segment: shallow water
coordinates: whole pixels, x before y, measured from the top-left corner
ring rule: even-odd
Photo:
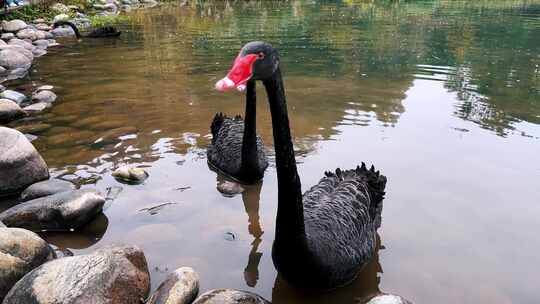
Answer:
[[[127,243],[142,246],[148,259],[154,289],[170,271],[185,265],[194,267],[201,275],[202,290],[223,287],[254,291],[277,303],[356,303],[380,291],[399,294],[418,303],[537,303],[540,239],[536,236],[540,207],[540,1],[439,1],[378,2],[344,1],[338,4],[319,1],[256,2],[229,4],[220,1],[180,5],[173,3],[155,9],[136,12],[119,40],[64,41],[64,46],[39,59],[30,78],[35,86],[45,82],[56,86],[59,99],[49,111],[12,125],[39,136],[33,143],[45,158],[55,176],[88,187],[121,192],[100,217],[79,232],[45,234],[47,241],[80,254],[110,244]],[[304,191],[316,183],[326,169],[354,167],[362,161],[373,163],[388,179],[378,255],[352,285],[322,296],[299,293],[278,278],[271,260],[277,193],[274,160],[261,185],[249,187],[244,194],[228,199],[215,190],[219,177],[207,168],[205,150],[209,141],[209,125],[215,113],[221,111],[231,115],[243,113],[243,95],[215,93],[213,83],[225,75],[241,45],[252,40],[268,40],[281,51],[291,124]],[[122,164],[135,164],[145,167],[151,176],[143,185],[121,185],[110,176],[111,170]],[[258,129],[272,155],[271,123],[265,95],[259,84]]]

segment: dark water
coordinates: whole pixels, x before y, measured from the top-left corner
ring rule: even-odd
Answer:
[[[52,169],[55,176],[101,190],[123,188],[104,215],[77,233],[45,235],[53,243],[81,254],[112,243],[137,244],[145,250],[155,288],[168,272],[185,265],[194,267],[201,274],[202,290],[221,287],[236,288],[257,292],[276,303],[357,303],[380,291],[400,294],[418,303],[538,303],[540,182],[540,1],[356,1],[218,2],[192,3],[184,7],[172,3],[156,9],[134,13],[121,40],[64,41],[64,46],[39,59],[31,78],[35,85],[45,82],[57,86],[60,97],[53,108],[31,120],[14,124],[40,137],[34,143]],[[280,50],[299,169],[304,190],[316,183],[326,169],[354,167],[362,161],[375,164],[389,179],[378,255],[353,285],[322,296],[304,295],[288,287],[277,275],[270,258],[277,199],[275,167],[270,166],[262,185],[249,187],[244,194],[229,199],[216,192],[217,176],[207,168],[205,150],[209,141],[209,125],[214,114],[221,111],[232,115],[243,112],[243,96],[238,93],[224,95],[211,89],[216,80],[224,76],[241,45],[255,39],[269,41]],[[143,185],[130,186],[117,183],[109,173],[122,163],[143,165],[151,176]],[[259,91],[258,129],[271,153],[272,146],[270,117],[263,90]]]

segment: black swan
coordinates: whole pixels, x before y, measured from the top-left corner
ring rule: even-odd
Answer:
[[[66,25],[72,28],[75,34],[78,39],[83,38],[103,38],[116,37],[120,36],[121,32],[114,27],[110,26],[100,27],[93,29],[89,34],[82,35],[76,25],[71,22],[67,21],[58,21],[54,23],[53,28],[57,28],[57,27]]]
[[[241,49],[238,59],[251,61],[250,67],[234,65],[229,74],[249,73],[251,80],[261,80],[266,88],[271,114],[276,157],[278,185],[278,203],[275,236],[272,252],[272,256],[275,267],[286,281],[299,288],[315,290],[330,290],[347,284],[352,281],[376,253],[376,231],[381,223],[382,202],[387,178],[376,171],[373,166],[369,169],[363,164],[352,170],[337,169],[333,172],[326,172],[324,177],[302,196],[300,179],[298,175],[290,132],[286,101],[279,63],[279,53],[270,45],[263,42],[250,42]],[[238,83],[229,81],[217,88],[223,91],[236,87]],[[238,69],[248,69],[247,73]]]
[[[261,180],[268,165],[264,151],[262,139],[256,133],[256,92],[255,81],[248,81],[246,94],[245,122],[239,115],[231,119],[221,113],[217,113],[211,125],[212,141],[207,150],[207,156],[210,166],[229,178],[244,184],[252,184]]]

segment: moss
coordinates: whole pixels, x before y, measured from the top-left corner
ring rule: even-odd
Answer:
[[[131,17],[127,15],[114,15],[112,16],[89,16],[90,22],[91,20],[92,27],[99,27],[104,26],[113,25],[121,23],[128,23],[131,19]]]

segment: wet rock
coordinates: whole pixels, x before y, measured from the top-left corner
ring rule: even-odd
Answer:
[[[0,66],[0,75],[3,75],[7,73],[7,69],[3,68],[5,67]]]
[[[44,23],[40,23],[35,25],[36,29],[43,31],[49,31],[53,28],[49,25]]]
[[[220,193],[221,193],[226,196],[233,196],[244,192],[246,190],[238,183],[225,180],[218,182],[217,189]]]
[[[21,109],[19,105],[13,101],[8,99],[0,99],[0,124],[4,124],[12,121],[18,118],[23,117],[27,114],[26,113],[23,109]]]
[[[401,297],[402,296],[387,294],[382,294],[384,295],[380,295],[376,296],[366,303],[367,304],[411,304],[413,303],[409,301]]]
[[[141,183],[148,178],[148,174],[144,169],[133,167],[126,166],[122,166],[114,171],[111,175],[121,182],[132,183]]]
[[[43,49],[37,48],[35,48],[32,52],[35,57],[40,57],[48,53],[47,52],[47,51]]]
[[[42,304],[77,304],[81,303],[104,304],[140,304],[142,299],[146,298],[150,288],[150,279],[146,260],[143,252],[138,247],[114,247],[101,249],[91,254],[63,258],[46,263],[35,269],[18,281],[5,298],[3,304],[21,304],[25,303]]]
[[[54,86],[50,85],[43,85],[39,87],[34,91],[37,92],[45,90],[49,90],[50,91],[54,89]]]
[[[49,90],[41,90],[32,95],[32,100],[38,102],[42,102],[51,103],[55,101],[57,97],[57,95],[53,92]]]
[[[12,38],[8,43],[8,45],[24,47],[23,48],[29,51],[31,51],[36,47],[29,42],[25,40],[17,38]]]
[[[16,32],[26,28],[28,26],[24,21],[16,19],[17,20],[7,21],[3,21],[2,24],[2,29],[6,32]]]
[[[49,8],[58,13],[67,13],[71,10],[67,6],[61,3],[56,3],[51,6]]]
[[[16,36],[12,33],[3,33],[0,37],[1,39],[5,40],[9,40],[15,37]]]
[[[0,228],[0,302],[15,283],[27,273],[44,263],[55,258],[55,254],[52,248],[36,234],[28,230],[17,228]]]
[[[45,39],[46,35],[44,31],[36,30],[35,29],[27,28],[17,32],[16,36],[21,39],[27,39],[32,40]]]
[[[74,190],[55,194],[39,198],[22,203],[6,210],[0,214],[0,220],[9,227],[18,227],[28,229],[33,231],[50,230],[65,230],[76,229],[87,223],[102,211],[105,199],[101,194],[94,190],[84,189],[86,190]]]
[[[7,227],[3,224],[4,223],[0,221],[0,228],[4,228]]]
[[[49,45],[49,41],[45,39],[41,39],[33,42],[33,43],[36,47],[37,48],[45,50],[47,49]]]
[[[118,11],[118,7],[113,3],[108,3],[103,6],[103,8],[106,12],[107,11],[111,13],[116,13]]]
[[[193,302],[198,295],[199,287],[199,276],[191,267],[182,267],[169,274],[165,280],[152,295],[146,304],[188,304]]]
[[[21,68],[28,69],[31,65],[32,59],[27,56],[20,51],[11,48],[8,48],[0,50],[0,65],[8,69],[12,69]]]
[[[0,92],[2,92],[6,90],[5,86],[1,85],[0,86]]]
[[[230,289],[214,289],[216,290],[211,290],[201,295],[193,304],[272,304],[260,296],[249,292]]]
[[[45,23],[47,22],[47,20],[42,18],[37,18],[39,19],[35,19],[33,22],[34,24]]]
[[[47,39],[49,43],[48,47],[53,47],[61,45],[55,41],[57,40],[51,39]]]
[[[56,15],[53,19],[53,23],[60,21],[68,21],[70,17],[68,16],[70,15],[64,14],[58,14],[60,15]]]
[[[20,132],[11,128],[0,127],[0,196],[10,194],[21,190],[32,184],[49,178],[49,174],[47,166],[43,159],[24,135]]]
[[[27,139],[31,142],[37,139],[38,137],[38,136],[31,134],[24,134]]]
[[[26,201],[59,193],[74,190],[75,186],[69,182],[57,179],[48,179],[50,180],[43,181],[33,184],[28,187],[22,192],[20,197],[22,201]]]
[[[52,33],[54,37],[70,37],[75,36],[75,32],[69,27],[58,27],[54,29],[50,32]]]
[[[42,111],[51,106],[51,104],[46,102],[40,102],[24,107],[23,110],[27,112],[38,112]]]
[[[0,93],[0,98],[11,100],[19,104],[25,100],[26,98],[27,97],[23,94],[16,91],[10,90],[6,90]]]

